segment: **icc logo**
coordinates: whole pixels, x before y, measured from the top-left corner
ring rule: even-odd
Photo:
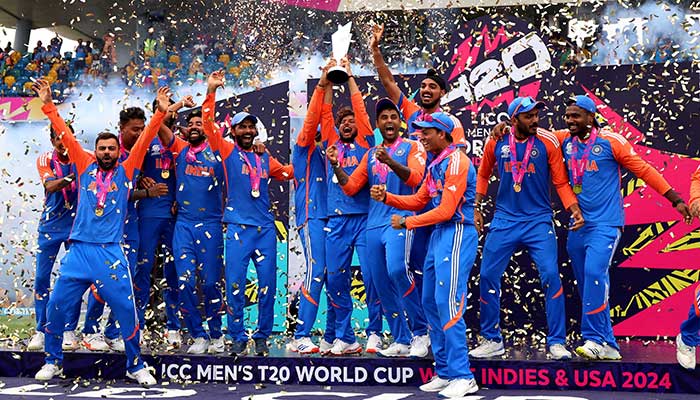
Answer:
[[[509,145],[503,145],[501,148],[501,158],[509,158],[510,156],[510,150]]]
[[[570,141],[566,146],[566,154],[571,155],[572,153],[573,144]]]

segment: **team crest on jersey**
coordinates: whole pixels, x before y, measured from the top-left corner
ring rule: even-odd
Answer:
[[[397,150],[396,153],[397,156],[403,156],[405,154],[405,150],[400,148],[400,149]]]
[[[510,158],[510,149],[509,145],[503,145],[501,148],[501,158]]]
[[[591,152],[596,155],[600,155],[601,154],[603,150],[602,146],[596,144],[596,145],[593,146]]]
[[[533,148],[531,152],[531,158],[537,158],[539,155],[539,150],[535,148]]]

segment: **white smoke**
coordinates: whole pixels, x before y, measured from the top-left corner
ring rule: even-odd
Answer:
[[[676,61],[685,60],[700,60],[700,14],[693,13],[679,6],[649,1],[639,7],[633,8],[627,8],[613,2],[607,5],[598,21],[601,28],[600,37],[594,45],[592,60],[592,64],[627,64],[652,62],[669,58]]]

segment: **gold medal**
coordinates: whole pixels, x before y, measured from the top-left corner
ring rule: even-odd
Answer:
[[[332,178],[332,182],[337,184],[339,182],[337,176],[334,174]]]
[[[515,183],[513,186],[515,192],[517,193],[521,192],[521,190],[522,188],[520,183]]]
[[[575,184],[573,187],[573,192],[576,194],[578,194],[582,193],[582,185],[580,184]]]
[[[161,172],[161,177],[164,179],[168,179],[170,176],[170,171],[167,169],[163,169]]]
[[[258,198],[260,195],[260,191],[256,189],[253,189],[251,192],[252,197],[254,198]]]
[[[97,217],[101,217],[103,214],[104,213],[104,209],[100,207],[97,207],[95,210],[95,214]]]

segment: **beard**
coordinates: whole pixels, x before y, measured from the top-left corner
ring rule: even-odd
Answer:
[[[188,137],[188,141],[191,145],[196,146],[202,143],[206,138],[202,133],[202,132],[197,130],[197,135],[196,137],[192,137],[190,131],[190,135]]]
[[[100,169],[105,170],[110,170],[114,168],[118,159],[114,158],[108,161],[104,161],[103,159],[97,159],[97,162]]]

